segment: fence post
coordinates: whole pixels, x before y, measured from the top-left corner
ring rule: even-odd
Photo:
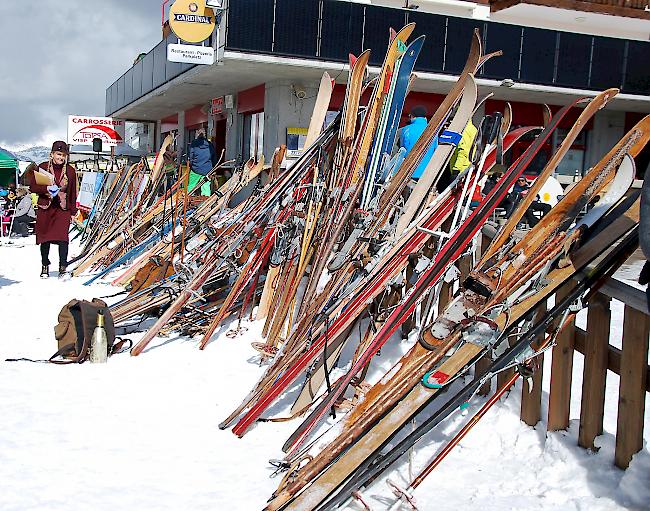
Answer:
[[[530,388],[528,379],[525,379],[522,386],[522,395],[520,415],[521,420],[530,426],[536,425],[541,420],[541,402],[542,390],[543,368],[544,356],[541,355],[535,358],[534,362],[538,367],[532,377],[532,389]],[[546,300],[537,307],[535,315],[535,320],[541,318],[547,310]],[[534,342],[536,347],[538,342],[543,341],[544,334]]]
[[[477,380],[476,375],[482,374],[484,370],[490,366],[492,362],[490,352],[478,360],[475,365],[475,380]],[[492,384],[492,379],[488,379],[479,389],[477,393],[481,396],[486,396],[490,393]]]
[[[650,329],[650,318],[647,314],[638,311],[627,305],[624,312],[623,342],[621,359],[618,416],[616,441],[615,465],[623,469],[627,468],[633,455],[643,447],[643,434],[647,368],[647,360]]]
[[[546,428],[550,431],[562,430],[567,428],[569,424],[570,401],[574,348],[575,341],[574,320],[570,320],[557,337],[556,345],[553,349],[551,371],[551,378],[549,398],[548,424]],[[556,302],[560,301],[568,292],[567,286],[562,286],[556,294]]]
[[[582,391],[582,397],[578,443],[582,447],[594,450],[594,438],[603,433],[603,418],[605,399],[606,382],[611,314],[610,305],[610,298],[598,293],[589,300],[584,357],[584,365]]]

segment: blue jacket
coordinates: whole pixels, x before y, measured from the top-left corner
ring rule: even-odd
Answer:
[[[411,121],[411,123],[402,129],[400,135],[400,146],[405,148],[408,153],[415,144],[427,125],[427,120],[423,117],[417,117]],[[415,179],[419,179],[422,175],[438,144],[438,139],[436,136],[433,140],[421,162],[414,172],[412,176]]]
[[[212,145],[205,137],[198,137],[190,144],[189,160],[192,171],[203,176],[208,174],[215,164],[215,153]]]

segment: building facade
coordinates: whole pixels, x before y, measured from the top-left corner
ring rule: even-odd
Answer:
[[[329,110],[336,111],[343,102],[348,56],[371,48],[370,73],[377,73],[387,48],[390,28],[398,29],[410,22],[417,23],[413,37],[427,36],[416,67],[416,77],[404,111],[419,103],[432,113],[451,87],[464,64],[473,30],[479,28],[485,52],[503,50],[503,56],[489,60],[477,75],[480,95],[491,93],[479,115],[502,109],[506,100],[513,106],[513,125],[539,125],[542,121],[542,103],[556,109],[577,97],[590,96],[606,88],[617,87],[622,91],[606,109],[598,113],[572,148],[560,170],[567,175],[588,169],[635,123],[650,110],[650,73],[645,65],[650,54],[650,15],[639,0],[627,0],[624,7],[616,0],[581,1],[577,0],[497,0],[490,2],[470,2],[459,0],[376,0],[357,1],[325,0],[229,0],[220,14],[216,30],[206,43],[217,49],[218,63],[208,66],[181,64],[166,61],[166,46],[179,40],[171,33],[106,90],[106,114],[130,120],[155,123],[156,145],[166,132],[177,131],[179,148],[186,148],[196,129],[206,126],[218,152],[224,149],[226,159],[245,159],[263,154],[269,158],[275,148],[308,125],[322,71],[326,71],[337,81]],[[560,129],[536,163],[540,168],[563,136]],[[650,162],[650,152],[637,157],[637,167],[642,173]]]

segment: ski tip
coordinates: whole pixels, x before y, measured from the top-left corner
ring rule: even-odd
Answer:
[[[609,101],[609,100],[620,93],[620,89],[615,87],[607,89],[600,94],[605,98],[605,102]]]
[[[397,32],[391,26],[389,29],[389,42],[392,42],[397,36]]]
[[[349,53],[348,57],[350,68],[354,67],[354,66],[358,59],[353,53]]]

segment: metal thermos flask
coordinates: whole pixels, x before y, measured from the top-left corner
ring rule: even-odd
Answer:
[[[107,335],[104,326],[104,314],[100,311],[97,316],[97,323],[92,336],[90,348],[90,363],[104,363],[107,361],[108,351]]]

